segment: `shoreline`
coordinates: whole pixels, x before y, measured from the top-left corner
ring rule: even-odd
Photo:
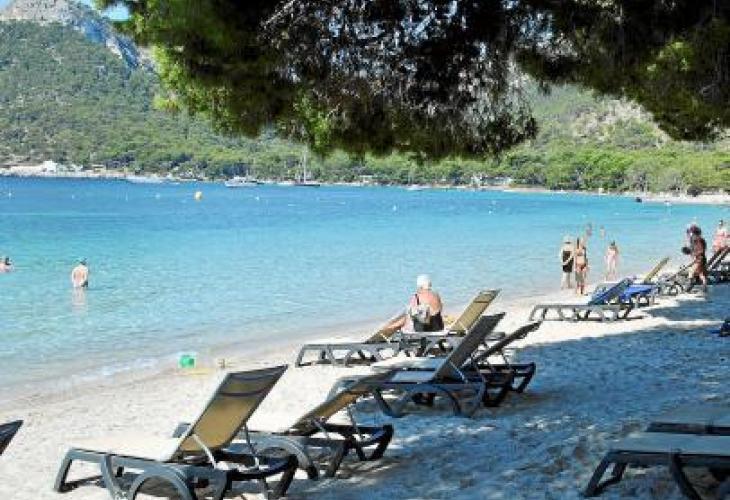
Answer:
[[[145,359],[146,363],[139,363],[142,359],[112,365],[100,363],[90,368],[75,370],[71,367],[63,373],[53,374],[46,379],[23,382],[22,386],[33,386],[33,388],[12,390],[8,387],[1,388],[6,395],[0,401],[3,409],[18,409],[28,403],[33,404],[39,401],[60,401],[76,397],[76,393],[85,393],[91,389],[115,387],[149,382],[180,374],[184,375],[185,371],[177,367],[177,354],[184,351],[176,348],[175,352],[168,352]],[[365,314],[359,319],[328,323],[324,321],[306,328],[306,333],[298,334],[298,330],[287,329],[277,337],[263,337],[264,333],[260,330],[254,331],[250,339],[213,343],[206,346],[204,353],[198,352],[196,367],[190,373],[211,374],[221,371],[216,365],[219,359],[224,359],[228,366],[239,366],[244,358],[265,359],[282,350],[294,353],[288,363],[293,363],[297,351],[304,343],[329,338],[343,338],[355,340],[368,336],[398,311],[395,307],[392,312],[380,315],[373,313]],[[510,305],[509,309],[528,309],[536,303],[570,299],[581,300],[572,289],[568,291],[545,287],[537,287],[533,289],[516,292],[503,289],[486,314],[498,312],[506,302]],[[446,314],[457,315],[468,303],[447,303]],[[625,275],[636,275],[639,271],[634,270]],[[592,289],[596,282],[589,284],[588,289]],[[64,380],[58,383],[59,376]],[[194,348],[187,351],[195,352]]]
[[[730,206],[730,193],[710,192],[692,196],[685,194],[680,194],[661,192],[637,192],[633,191],[613,192],[594,190],[553,190],[543,187],[496,185],[473,186],[465,184],[424,184],[419,186],[424,190],[444,190],[452,189],[459,190],[492,191],[508,193],[566,195],[611,196],[639,199],[646,203],[715,205],[720,206]],[[131,184],[154,185],[171,185],[191,183],[205,183],[222,184],[226,179],[194,179],[179,177],[161,177],[156,175],[146,176],[108,170],[102,172],[88,171],[71,171],[59,173],[37,172],[13,172],[6,169],[0,168],[0,178],[23,178],[93,180],[117,180],[127,182]],[[372,187],[384,187],[407,188],[409,184],[372,184],[353,182],[337,181],[333,182],[321,182],[322,187],[351,187],[355,188]],[[135,182],[131,180],[140,177],[150,177],[155,182]],[[280,185],[274,182],[263,182],[265,186]]]

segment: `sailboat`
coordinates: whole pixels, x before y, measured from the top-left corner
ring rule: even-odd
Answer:
[[[241,177],[237,176],[224,182],[224,185],[229,188],[233,188],[252,187],[257,186],[259,183],[246,177]]]
[[[309,180],[308,178],[306,166],[307,160],[307,150],[305,150],[303,154],[302,167],[302,174],[301,178],[294,181],[294,186],[307,187],[320,187],[321,183],[313,180]]]

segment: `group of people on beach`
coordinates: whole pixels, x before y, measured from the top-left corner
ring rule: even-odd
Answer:
[[[561,284],[561,289],[572,289],[571,278],[574,274],[576,285],[576,293],[580,295],[584,295],[589,268],[588,262],[587,241],[593,231],[590,223],[587,227],[583,237],[578,237],[574,242],[571,236],[567,235],[564,237],[562,245],[559,252],[559,257],[561,264],[562,273]],[[618,276],[618,271],[619,249],[615,241],[611,241],[607,248],[604,259],[606,268],[605,277],[606,280],[615,280]],[[605,236],[605,230],[601,227],[601,234]]]
[[[571,278],[574,274],[577,294],[584,295],[589,267],[587,253],[587,241],[593,231],[590,223],[586,228],[583,237],[578,237],[574,242],[571,236],[566,235],[560,248],[559,255],[562,270],[561,289],[572,289]],[[705,291],[707,290],[707,259],[706,255],[707,244],[698,225],[693,223],[687,227],[686,236],[687,246],[683,248],[683,252],[692,257],[692,277],[699,280],[702,284]],[[609,244],[604,255],[605,269],[605,277],[607,281],[616,280],[618,276],[619,249],[614,239]],[[720,220],[714,236],[712,248],[714,253],[730,246],[730,234],[724,220]],[[601,234],[605,237],[605,230],[601,227]]]

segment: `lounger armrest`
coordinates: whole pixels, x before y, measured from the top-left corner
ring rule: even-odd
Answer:
[[[172,435],[173,438],[179,438],[187,431],[191,424],[186,422],[182,422],[177,425]]]

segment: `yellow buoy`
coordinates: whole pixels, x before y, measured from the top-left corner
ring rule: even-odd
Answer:
[[[194,195],[194,199],[197,201],[199,201],[202,199],[203,195],[202,191],[196,191]]]

